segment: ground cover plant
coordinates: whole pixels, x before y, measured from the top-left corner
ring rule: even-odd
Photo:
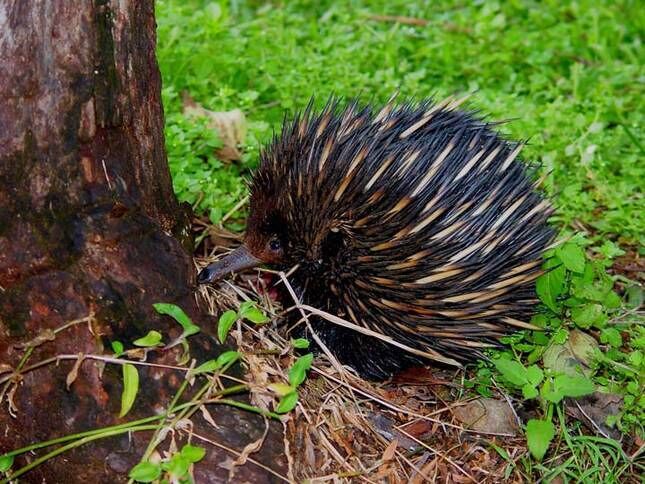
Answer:
[[[465,372],[465,393],[490,397],[501,391],[534,417],[523,420],[529,450],[515,460],[499,447],[511,470],[522,464],[524,474],[551,478],[612,480],[636,471],[631,466],[643,452],[645,331],[640,308],[642,303],[644,212],[642,189],[643,54],[641,44],[643,17],[636,2],[436,2],[418,6],[410,2],[172,2],[158,2],[159,42],[158,53],[164,81],[167,145],[176,193],[208,222],[237,232],[243,228],[245,183],[256,164],[259,144],[268,140],[286,114],[304,106],[313,94],[320,106],[331,93],[382,103],[397,90],[402,98],[444,97],[455,93],[474,92],[469,107],[494,120],[508,120],[498,128],[512,139],[529,139],[523,157],[539,164],[545,190],[558,209],[552,220],[564,243],[545,255],[546,274],[536,282],[541,305],[533,322],[546,330],[508,337],[509,349],[494,354],[491,362]],[[231,163],[217,154],[222,141],[206,120],[186,116],[185,95],[210,111],[242,110],[249,121],[242,157]],[[599,392],[620,399],[619,408],[591,417],[568,397],[598,398]],[[585,417],[594,422],[592,431],[583,428]],[[577,405],[580,423],[570,418]]]
[[[269,139],[286,114],[305,106],[312,94],[320,106],[332,93],[382,103],[398,90],[402,98],[442,97],[473,92],[467,106],[494,120],[508,120],[498,128],[513,139],[529,139],[522,156],[540,166],[544,189],[558,209],[551,222],[558,228],[560,245],[545,254],[545,273],[535,285],[541,302],[533,323],[545,329],[509,336],[507,349],[491,353],[491,360],[457,372],[434,370],[409,372],[384,385],[370,384],[335,368],[323,355],[313,361],[308,341],[284,339],[273,324],[280,311],[252,279],[238,280],[223,294],[211,288],[199,289],[209,309],[219,317],[218,338],[235,344],[236,348],[190,370],[188,377],[222,374],[234,360],[242,359],[250,382],[238,382],[236,391],[252,393],[252,403],[244,408],[285,422],[285,431],[300,469],[291,469],[289,478],[330,477],[340,478],[478,481],[557,479],[573,482],[637,482],[643,471],[645,404],[645,330],[642,317],[644,212],[642,187],[645,171],[643,160],[643,16],[638,2],[455,2],[353,1],[225,2],[158,0],[158,57],[162,73],[168,157],[177,196],[194,207],[200,256],[212,252],[215,239],[224,247],[244,229],[246,182],[257,165],[259,145]],[[129,475],[140,482],[164,478],[187,481],[189,467],[203,457],[203,448],[187,445],[157,462],[142,461]],[[136,368],[123,360],[123,343],[113,343],[114,360],[123,367],[124,390],[121,412],[125,416],[137,396]],[[147,334],[131,344],[155,352],[163,335]],[[181,410],[175,421],[198,408],[198,399],[179,404],[179,394],[169,409]],[[161,430],[160,416],[131,424],[127,430]],[[81,445],[83,440],[125,431],[121,427],[80,436],[68,446]],[[224,404],[243,405],[221,390],[210,397]],[[221,116],[233,121],[233,135],[223,132]],[[7,470],[14,456],[0,458],[0,470]],[[176,318],[178,308],[161,305],[159,309]],[[151,440],[150,455],[160,442]],[[492,415],[507,422],[492,424]]]

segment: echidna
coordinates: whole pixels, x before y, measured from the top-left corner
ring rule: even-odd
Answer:
[[[230,273],[262,264],[279,270],[298,266],[289,279],[305,303],[341,317],[431,355],[440,361],[461,362],[483,356],[482,349],[498,345],[499,338],[518,328],[531,328],[529,320],[536,301],[534,283],[540,272],[542,253],[554,235],[546,221],[553,209],[536,190],[527,167],[517,159],[523,144],[504,141],[492,126],[472,113],[457,109],[461,100],[396,104],[392,100],[380,110],[354,101],[345,104],[334,98],[317,114],[311,104],[291,122],[285,122],[281,131],[264,150],[251,187],[250,210],[244,244],[222,260],[208,266],[199,275],[199,283],[211,282]],[[380,340],[317,318],[313,328],[338,359],[368,378],[384,378],[420,359]]]

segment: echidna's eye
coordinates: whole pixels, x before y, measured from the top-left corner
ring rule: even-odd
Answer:
[[[271,238],[268,245],[270,250],[273,252],[280,252],[282,249],[282,244],[279,238],[276,237],[272,237],[274,238]]]

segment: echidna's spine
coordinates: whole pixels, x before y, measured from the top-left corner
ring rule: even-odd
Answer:
[[[322,112],[315,114],[311,106],[289,123],[264,152],[252,189],[252,207],[276,202],[275,210],[290,229],[289,237],[293,260],[305,261],[293,276],[313,306],[344,315],[356,324],[387,334],[409,345],[441,353],[462,361],[497,343],[498,338],[517,328],[527,328],[535,301],[534,282],[540,273],[540,255],[554,235],[546,222],[553,209],[534,188],[528,168],[518,160],[522,144],[505,141],[486,122],[457,108],[463,100],[449,99],[439,103],[390,103],[378,110],[352,102],[342,108],[338,100],[330,100]]]

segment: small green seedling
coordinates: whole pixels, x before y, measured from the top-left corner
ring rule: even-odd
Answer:
[[[236,351],[227,351],[223,353],[216,359],[209,360],[205,362],[191,371],[191,375],[195,375],[203,373],[212,373],[217,371],[240,358],[241,355]]]
[[[244,301],[240,306],[238,312],[239,318],[247,320],[255,324],[263,324],[269,321],[269,319],[257,306],[255,302],[251,301]]]
[[[162,470],[160,464],[146,461],[147,462],[141,462],[136,465],[130,470],[129,475],[130,478],[137,482],[149,483],[154,481],[160,477]]]
[[[132,342],[136,346],[149,348],[158,346],[161,344],[162,336],[160,333],[154,330],[152,330],[147,333],[147,335]]]
[[[14,460],[14,456],[12,455],[3,455],[1,456],[0,457],[0,472],[6,472],[10,469],[13,464]]]
[[[308,349],[310,345],[310,341],[304,338],[297,338],[299,339],[295,339],[291,340],[291,345],[292,343],[293,348],[300,349]]]
[[[123,384],[123,389],[121,399],[121,409],[119,414],[119,418],[124,417],[130,410],[136,398],[139,386],[139,375],[135,366],[131,364],[122,364]]]
[[[117,357],[121,356],[124,352],[124,344],[119,341],[115,341],[111,342],[111,348],[113,352],[115,357]]]
[[[306,378],[307,372],[311,367],[313,360],[313,354],[309,353],[299,357],[289,371],[288,376],[289,384],[280,383],[276,383],[269,386],[274,392],[278,394],[281,398],[275,409],[276,413],[282,414],[287,413],[295,408],[298,401],[298,396],[297,389]]]
[[[224,343],[234,323],[240,319],[249,321],[254,324],[263,324],[269,321],[269,319],[257,306],[255,302],[251,301],[246,301],[241,303],[238,311],[230,310],[225,311],[219,318],[217,331],[219,342]]]
[[[182,326],[183,330],[181,337],[186,337],[200,332],[200,328],[194,324],[190,318],[179,306],[168,303],[156,303],[152,305],[158,313],[171,316],[174,319]]]
[[[162,477],[162,473],[166,474],[168,479],[172,482],[191,482],[184,480],[189,477],[190,466],[204,458],[206,452],[204,448],[187,444],[180,451],[175,453],[168,459],[161,462],[153,462],[147,461],[141,462],[134,466],[129,473],[129,477],[137,482],[152,482]]]

